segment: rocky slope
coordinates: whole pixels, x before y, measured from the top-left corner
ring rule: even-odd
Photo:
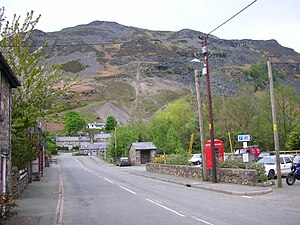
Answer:
[[[95,21],[90,24],[67,28],[57,32],[46,33],[35,29],[32,36],[33,45],[39,46],[47,40],[48,46],[45,50],[49,64],[61,64],[65,72],[79,73],[79,84],[73,89],[82,93],[81,97],[71,100],[70,108],[77,108],[90,122],[97,119],[103,121],[109,115],[113,115],[122,123],[127,123],[132,116],[147,118],[170,102],[194,90],[194,76],[193,71],[195,67],[190,61],[195,57],[202,60],[201,49],[202,44],[200,38],[204,33],[187,29],[176,32],[162,31],[153,31],[132,27],[128,27],[112,22]],[[244,73],[250,65],[256,63],[261,59],[270,59],[273,63],[273,68],[277,81],[295,87],[300,95],[300,54],[291,49],[281,46],[274,40],[263,41],[257,40],[224,40],[210,35],[209,40],[211,82],[213,94],[227,96],[233,94],[246,84],[251,84],[256,81]],[[201,88],[205,89],[204,81]],[[202,65],[197,65],[201,70]]]

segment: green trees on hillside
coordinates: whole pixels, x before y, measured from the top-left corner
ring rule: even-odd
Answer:
[[[265,89],[253,93],[253,91],[240,93],[227,98],[213,97],[213,103],[215,131],[215,138],[223,140],[226,146],[225,149],[229,152],[230,150],[228,132],[231,132],[231,139],[234,148],[242,147],[242,143],[237,141],[238,134],[251,134],[253,137],[253,141],[249,142],[248,145],[259,145],[262,150],[270,151],[274,151],[274,145],[273,126],[269,90]],[[158,113],[149,122],[140,122],[126,126],[127,133],[123,132],[123,135],[129,135],[133,141],[150,141],[154,143],[158,149],[157,153],[161,154],[186,153],[188,148],[191,134],[195,133],[196,136],[193,147],[194,151],[200,151],[198,118],[196,103],[196,96],[190,96],[174,102]],[[280,150],[286,150],[299,149],[299,129],[298,125],[300,120],[299,108],[300,104],[300,98],[294,90],[286,86],[277,84],[275,91],[276,102],[277,106],[277,117],[280,142]],[[203,108],[204,112],[205,140],[209,139],[209,131],[207,127],[208,122],[207,109],[205,102]],[[123,150],[119,149],[117,151],[123,153],[129,150],[129,142],[126,142]],[[116,136],[120,143],[125,136]],[[116,135],[122,135],[118,131]]]

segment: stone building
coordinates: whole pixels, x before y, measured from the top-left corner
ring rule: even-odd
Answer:
[[[11,148],[11,129],[12,113],[11,115],[12,107],[12,88],[15,88],[20,85],[20,83],[8,64],[0,51],[0,141],[1,159],[0,164],[1,162],[0,171],[1,175],[0,186],[2,193],[7,193],[12,191],[12,181]]]
[[[153,162],[155,157],[156,151],[157,149],[152,142],[135,142],[133,143],[132,143],[129,151],[129,155],[132,165],[139,165],[144,164],[149,162]]]
[[[98,156],[99,152],[106,154],[106,152],[108,148],[108,144],[105,142],[81,142],[80,145],[79,149],[81,153],[93,156]]]
[[[62,137],[56,137],[56,145],[60,147],[66,147],[70,150],[74,148],[75,147],[79,147],[82,142],[89,142],[90,140],[90,138],[89,137],[81,136],[77,136],[73,137],[69,136],[66,136]]]

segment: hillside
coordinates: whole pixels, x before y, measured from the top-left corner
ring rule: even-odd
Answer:
[[[89,24],[64,29],[60,31],[47,33],[38,30],[34,31],[32,37],[33,45],[39,46],[47,40],[48,44],[46,52],[48,64],[61,64],[64,71],[79,74],[78,83],[72,90],[79,92],[80,96],[69,100],[66,104],[68,109],[75,108],[90,122],[97,120],[104,121],[108,115],[114,115],[122,125],[128,122],[133,116],[146,119],[166,105],[180,97],[191,93],[194,89],[194,81],[193,66],[190,61],[196,57],[202,60],[201,51],[201,41],[199,37],[204,35],[200,32],[186,29],[177,32],[163,31],[153,31],[132,27],[128,27],[112,22],[95,21]],[[300,54],[291,49],[281,46],[274,40],[263,41],[259,40],[225,40],[210,35],[209,40],[211,82],[213,94],[227,96],[234,94],[238,90],[243,89],[244,85],[254,85],[256,81],[244,72],[252,65],[263,59],[270,59],[273,64],[273,69],[277,81],[293,87],[300,93]],[[62,119],[51,117],[51,129],[61,129]],[[203,92],[205,93],[204,79],[202,83]]]

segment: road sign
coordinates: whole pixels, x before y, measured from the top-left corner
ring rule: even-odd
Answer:
[[[252,139],[253,138],[252,135],[248,135],[250,134],[246,135],[238,135],[238,141],[241,142],[250,142]]]

